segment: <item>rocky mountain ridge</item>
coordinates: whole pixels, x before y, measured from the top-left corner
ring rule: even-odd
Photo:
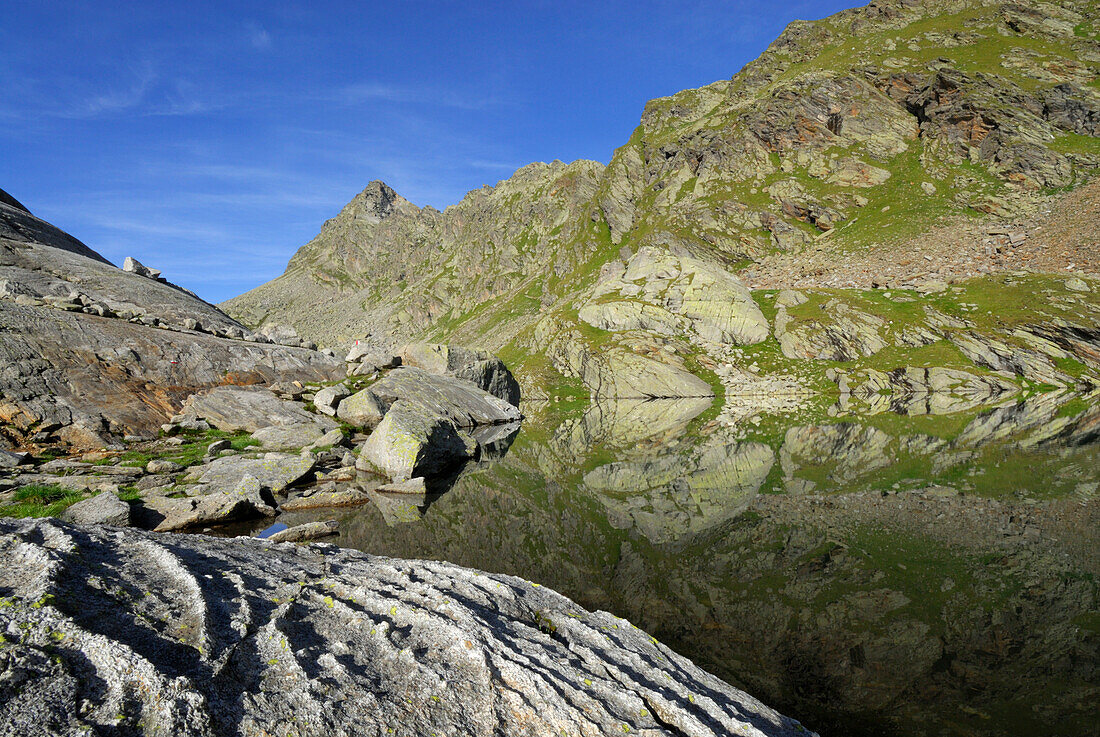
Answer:
[[[953,249],[947,244],[913,264],[909,250],[925,233],[983,223],[988,231],[1007,227],[1013,249],[1029,218],[1059,203],[1066,189],[1081,188],[1100,165],[1097,15],[1093,2],[1028,3],[886,0],[817,21],[793,23],[763,55],[731,79],[649,102],[637,130],[605,167],[593,162],[531,164],[495,186],[478,189],[444,212],[412,206],[382,183],[373,183],[294,256],[285,275],[223,305],[244,323],[285,322],[328,345],[366,337],[383,345],[415,338],[474,344],[498,351],[516,368],[529,397],[571,393],[656,397],[759,390],[787,381],[781,373],[757,383],[738,354],[771,351],[786,338],[786,369],[820,387],[827,361],[850,363],[853,340],[865,359],[889,349],[871,369],[885,371],[928,366],[926,345],[940,352],[951,342],[924,319],[909,326],[910,341],[867,340],[869,325],[900,313],[841,317],[829,310],[814,316],[827,340],[842,335],[837,351],[791,349],[792,333],[769,292],[751,289],[754,270],[767,269],[775,286],[801,281],[811,302],[878,300],[865,290],[826,294],[797,265],[813,256],[845,264],[905,263],[889,285],[908,300],[950,278],[969,295],[987,290],[990,275],[1028,265],[994,260],[939,275],[936,261]],[[1048,355],[1049,362],[1070,359],[1088,366],[1058,381],[1097,376],[1094,309],[1100,248],[1081,225],[1074,260],[1052,263],[1077,275],[1043,282],[1062,298],[1082,303],[1061,318],[1086,335],[1084,351]],[[1044,379],[973,352],[931,364],[976,373],[1009,370],[1017,385]],[[998,305],[974,302],[995,320],[975,326],[983,342],[1015,353],[1035,347],[995,324]],[[1095,211],[1100,196],[1083,203]]]

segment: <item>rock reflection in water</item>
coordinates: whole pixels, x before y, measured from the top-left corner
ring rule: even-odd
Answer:
[[[507,424],[477,427],[470,433],[480,446],[478,460],[465,463],[450,474],[432,477],[425,480],[423,493],[391,493],[379,490],[379,484],[382,480],[377,477],[360,474],[362,479],[350,485],[366,491],[388,526],[419,521],[427,512],[431,504],[450,491],[464,475],[484,469],[505,456],[520,430],[520,422]]]
[[[342,544],[385,555],[444,559],[469,566],[514,574],[554,587],[585,605],[625,616],[703,665],[830,735],[1090,735],[1100,694],[1100,615],[1096,582],[1100,572],[1100,404],[1095,397],[1043,394],[964,414],[907,418],[893,414],[773,418],[728,429],[696,416],[708,408],[697,403],[639,402],[600,405],[565,417],[548,408],[525,408],[529,418],[504,457],[463,470],[446,494],[402,510],[387,500],[355,509],[284,516],[287,523],[338,516]]]

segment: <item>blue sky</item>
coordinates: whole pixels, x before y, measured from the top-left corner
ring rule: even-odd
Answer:
[[[744,1],[446,2],[391,0],[383,3],[73,2],[7,0],[0,18],[0,188],[118,264],[129,254],[216,303],[280,275],[291,255],[368,182],[380,178],[416,204],[444,208],[473,188],[497,182],[528,162],[587,158],[607,162],[613,150],[628,139],[647,100],[731,76],[761,52],[791,19],[821,17],[857,3]]]

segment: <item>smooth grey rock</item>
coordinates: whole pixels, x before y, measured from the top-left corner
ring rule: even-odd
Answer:
[[[127,256],[124,262],[123,271],[152,279],[156,279],[161,276],[161,271],[156,269],[152,269],[143,265],[133,257]]]
[[[307,423],[282,426],[271,426],[260,429],[253,433],[252,437],[260,442],[265,449],[274,450],[295,450],[309,446],[322,438],[325,434],[324,428],[316,423]]]
[[[96,467],[91,463],[73,460],[68,458],[58,458],[40,465],[37,470],[43,473],[81,473],[93,470]]]
[[[402,364],[402,357],[396,356],[391,352],[382,350],[376,345],[362,339],[358,344],[353,346],[345,358],[346,363],[356,363],[370,366],[377,370],[393,368]]]
[[[315,450],[321,448],[331,448],[335,449],[339,446],[346,444],[346,439],[341,429],[337,428],[326,433],[310,445],[310,450]]]
[[[178,472],[182,470],[183,466],[177,463],[168,460],[158,459],[154,459],[147,463],[145,469],[148,474],[169,474]]]
[[[130,479],[140,477],[146,472],[140,467],[127,466],[93,465],[92,469],[88,469],[93,473],[100,476],[123,477],[123,479]]]
[[[371,393],[377,398],[382,409],[386,411],[399,400],[418,406],[424,414],[444,417],[460,428],[470,428],[482,425],[499,424],[521,420],[523,416],[514,405],[466,381],[449,376],[432,374],[420,369],[403,367],[394,370],[370,388]]]
[[[805,728],[692,664],[626,621],[604,612],[590,613],[555,592],[520,579],[436,562],[392,560],[316,543],[293,547],[247,538],[229,539],[78,527],[50,520],[0,520],[0,586],[11,605],[0,610],[0,631],[13,635],[0,656],[0,682],[22,681],[0,705],[0,733],[33,737],[118,732],[197,737],[234,733],[313,736],[342,734],[487,735],[510,737],[569,734],[715,737],[741,734],[768,737],[808,736]]]
[[[385,412],[385,408],[371,389],[367,388],[360,391],[341,401],[337,411],[337,417],[348,424],[370,430],[377,426]]]
[[[323,388],[316,393],[314,397],[313,402],[318,411],[326,415],[336,416],[337,408],[341,401],[352,394],[345,384],[338,384]]]
[[[184,480],[195,481],[202,487],[199,493],[210,493],[224,491],[234,488],[244,477],[251,476],[258,480],[262,488],[277,493],[299,480],[311,471],[315,465],[312,457],[275,453],[270,453],[262,458],[248,458],[237,456],[227,456],[216,459],[206,465],[192,468]]]
[[[90,498],[76,503],[71,506],[62,513],[61,518],[66,521],[82,525],[109,525],[119,527],[125,527],[131,525],[131,508],[128,503],[120,499],[113,493],[109,491],[104,491]]]
[[[282,343],[290,341],[297,341],[299,336],[294,328],[290,326],[277,324],[267,324],[260,328],[259,333],[278,343]]]
[[[280,509],[284,511],[292,511],[308,509],[356,506],[366,503],[371,499],[367,491],[352,487],[337,491],[333,483],[328,490],[322,490],[289,499],[280,504]]]
[[[391,493],[380,492],[376,490],[370,493],[371,500],[382,515],[388,527],[396,527],[400,525],[419,522],[425,515],[427,503],[427,494]]]
[[[887,322],[880,317],[853,308],[839,299],[831,299],[822,306],[819,318],[801,323],[793,320],[784,306],[779,306],[774,325],[775,337],[779,342],[784,355],[789,358],[814,360],[847,361],[873,355],[888,345],[882,335]]]
[[[461,433],[453,422],[437,414],[423,411],[422,407],[400,399],[387,412],[382,421],[363,445],[357,467],[368,462],[397,482],[405,481],[414,477],[439,474],[460,462],[474,457],[478,445],[469,436]]]
[[[805,303],[809,300],[802,292],[795,290],[785,289],[780,291],[776,297],[775,301],[776,307],[795,307]]]
[[[691,373],[682,362],[667,362],[636,353],[621,346],[593,348],[577,331],[569,329],[557,330],[562,326],[560,322],[548,319],[545,326],[547,334],[539,334],[537,339],[545,340],[547,345],[546,354],[560,372],[567,376],[576,376],[588,387],[591,396],[597,399],[652,399],[714,397],[714,391],[707,382]]]
[[[400,365],[419,368],[433,374],[464,379],[493,395],[518,407],[520,399],[520,388],[518,383],[500,359],[486,352],[461,347],[423,343],[408,344],[401,350]]]
[[[173,531],[201,525],[221,523],[264,516],[274,516],[277,511],[262,495],[263,488],[260,479],[250,475],[243,475],[231,491],[223,491],[190,498],[148,497],[143,500],[145,507],[164,517],[155,524],[156,531]]]
[[[181,413],[190,416],[202,418],[218,429],[231,432],[243,431],[253,433],[264,427],[319,423],[326,431],[336,426],[334,421],[307,412],[301,404],[281,399],[269,390],[263,389],[224,386],[194,394],[185,401]]]
[[[386,414],[361,449],[360,460],[367,468],[375,467],[396,481],[403,481],[413,477],[438,474],[459,462],[477,456],[479,443],[466,431],[476,427],[514,422],[523,417],[515,406],[467,382],[452,377],[431,374],[420,369],[404,367],[393,371],[369,390]]]
[[[1065,281],[1066,288],[1073,291],[1080,292],[1090,292],[1091,290],[1087,282],[1078,277],[1071,277]]]
[[[426,494],[426,486],[424,477],[415,477],[402,482],[386,484],[378,487],[376,491],[381,493],[404,494],[411,494],[422,495]]]
[[[156,488],[166,486],[171,486],[174,480],[174,476],[170,474],[164,474],[162,475],[148,475],[141,478],[134,482],[134,486],[140,491],[145,491]]]
[[[29,455],[26,453],[16,452],[0,449],[0,467],[12,468],[23,465],[29,462]]]

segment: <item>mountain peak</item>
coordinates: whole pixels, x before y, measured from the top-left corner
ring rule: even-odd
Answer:
[[[373,223],[377,223],[388,217],[396,210],[403,210],[407,208],[418,209],[385,183],[379,180],[373,180],[345,206],[341,215],[349,215],[358,220],[366,220]]]

